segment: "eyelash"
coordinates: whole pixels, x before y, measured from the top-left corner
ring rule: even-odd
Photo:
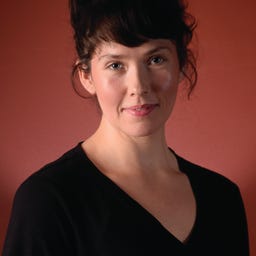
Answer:
[[[118,62],[114,62],[112,63],[106,67],[112,70],[119,70],[123,68],[123,64]],[[119,67],[114,67],[114,65],[117,66]]]
[[[166,59],[160,56],[153,56],[149,58],[147,62],[150,65],[158,65],[162,64],[165,60]],[[107,68],[113,70],[113,71],[117,71],[123,69],[124,67],[124,65],[122,63],[118,62],[113,62],[107,66]],[[157,60],[157,62],[152,62],[156,60]]]
[[[149,58],[148,63],[153,65],[162,64],[165,60],[163,57],[159,56],[153,56]],[[156,62],[152,63],[152,61],[156,60],[157,58],[158,62]]]

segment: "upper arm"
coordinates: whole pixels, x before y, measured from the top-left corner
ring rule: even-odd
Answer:
[[[233,191],[232,199],[230,199],[232,202],[229,207],[229,214],[228,218],[230,233],[232,238],[230,241],[232,247],[234,251],[234,255],[248,256],[249,254],[249,242],[248,235],[247,222],[245,210],[243,202],[240,191],[236,185]]]
[[[65,209],[65,203],[54,187],[45,181],[35,178],[30,179],[20,186],[16,193],[13,204],[13,207],[7,233],[3,252],[3,256],[23,256],[35,255],[39,256],[60,255],[73,255],[72,242],[72,226],[67,212]]]

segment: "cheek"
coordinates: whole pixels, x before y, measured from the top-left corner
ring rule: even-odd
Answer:
[[[162,85],[161,88],[163,91],[167,91],[171,89],[171,87],[172,89],[174,84],[173,81],[172,76],[170,75],[166,76],[165,76],[162,81]]]
[[[119,79],[111,77],[103,76],[102,75],[94,81],[96,89],[96,94],[98,98],[99,104],[100,104],[102,108],[106,108],[116,106],[120,101],[122,97],[123,92],[122,91],[122,87],[120,83]]]
[[[157,91],[161,92],[165,92],[166,93],[171,91],[176,92],[178,85],[179,82],[178,77],[175,72],[175,74],[174,74],[168,71],[163,71],[162,73],[155,77],[154,82],[155,87]]]

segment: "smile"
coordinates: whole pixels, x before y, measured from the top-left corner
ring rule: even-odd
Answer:
[[[125,108],[122,110],[134,116],[136,116],[140,117],[149,115],[157,106],[160,106],[157,104],[145,104],[141,105],[137,105]]]

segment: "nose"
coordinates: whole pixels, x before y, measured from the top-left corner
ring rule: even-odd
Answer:
[[[149,93],[151,89],[150,80],[150,75],[148,69],[143,65],[139,65],[132,68],[131,68],[128,81],[129,85],[129,95],[132,96],[141,96]]]

